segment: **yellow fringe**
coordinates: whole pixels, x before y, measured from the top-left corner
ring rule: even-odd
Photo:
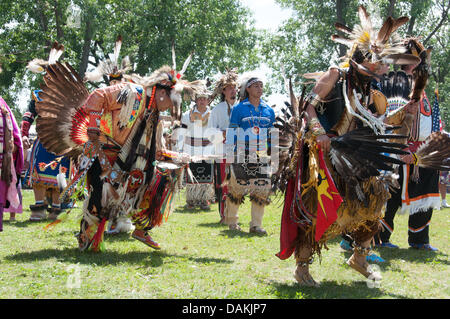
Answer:
[[[360,227],[364,227],[369,230],[365,223],[381,219],[383,215],[384,204],[390,197],[389,191],[384,187],[384,183],[375,176],[362,183],[362,191],[368,198],[369,203],[368,207],[364,207],[359,200],[350,200],[346,197],[337,211],[338,218],[326,231],[321,238],[319,242],[315,242],[314,235],[316,223],[316,218],[313,218],[311,227],[305,230],[309,243],[313,250],[313,253],[317,253],[320,257],[320,252],[322,248],[327,248],[326,243],[330,240],[340,235],[345,232],[351,232]],[[309,137],[306,141],[309,147],[309,156],[308,171],[305,171],[307,182],[303,183],[302,199],[303,203],[308,211],[314,214],[317,210],[317,192],[319,165],[318,164],[318,153],[314,137]],[[340,178],[334,170],[329,159],[325,158],[326,163],[331,175],[338,186]]]

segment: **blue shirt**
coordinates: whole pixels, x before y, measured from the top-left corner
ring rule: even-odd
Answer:
[[[261,150],[261,146],[267,147],[267,141],[269,130],[273,125],[275,121],[275,112],[268,104],[261,100],[257,110],[249,101],[247,98],[234,107],[231,112],[229,128],[227,132],[226,144],[236,144],[236,142],[246,143],[250,146],[244,147],[248,150],[256,149]],[[239,129],[243,129],[237,131],[232,129]]]
[[[275,112],[268,104],[261,100],[257,112],[255,107],[251,104],[247,98],[234,107],[231,112],[229,128],[235,128],[239,127],[245,130],[252,127],[267,128],[273,127],[275,120]]]

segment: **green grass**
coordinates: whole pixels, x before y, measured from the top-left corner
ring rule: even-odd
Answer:
[[[263,237],[249,234],[250,206],[248,198],[240,210],[240,223],[244,232],[229,231],[227,227],[218,223],[219,217],[216,204],[209,212],[201,211],[188,212],[183,210],[183,197],[179,197],[179,206],[162,226],[153,230],[152,235],[162,246],[162,250],[156,251],[133,239],[127,234],[105,237],[106,252],[101,253],[79,252],[74,234],[78,231],[80,209],[73,210],[69,220],[50,231],[42,230],[48,222],[29,222],[29,204],[33,203],[33,196],[30,190],[24,190],[24,213],[17,216],[17,222],[9,222],[9,213],[4,216],[4,230],[0,235],[0,298],[187,298],[191,299],[218,298],[306,299],[311,298],[449,298],[448,238],[450,209],[435,211],[432,219],[430,233],[432,244],[440,249],[438,253],[408,249],[407,238],[407,216],[400,215],[395,218],[396,229],[391,240],[400,246],[399,250],[379,249],[374,251],[387,261],[380,265],[383,279],[379,287],[369,288],[364,278],[344,263],[350,255],[339,248],[339,237],[329,243],[329,250],[323,250],[321,262],[317,259],[311,267],[311,273],[321,284],[321,288],[300,288],[292,276],[295,266],[293,258],[283,261],[274,256],[278,252],[281,211],[281,201],[276,199],[266,210],[263,225],[270,235]],[[79,288],[72,279],[77,277],[81,280]]]

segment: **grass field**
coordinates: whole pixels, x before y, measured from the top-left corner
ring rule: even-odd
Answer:
[[[329,243],[329,251],[323,251],[322,261],[316,259],[311,268],[311,273],[321,284],[321,288],[302,288],[297,285],[292,275],[295,267],[293,258],[283,261],[274,256],[278,252],[281,211],[281,201],[276,201],[267,208],[263,223],[269,235],[265,237],[249,234],[250,204],[247,199],[240,211],[240,223],[244,232],[231,231],[225,226],[219,224],[217,205],[213,205],[211,211],[200,211],[188,212],[183,210],[183,197],[179,197],[179,206],[162,226],[153,230],[152,235],[162,246],[161,251],[156,251],[133,239],[127,234],[105,237],[106,251],[101,253],[79,252],[74,234],[78,231],[80,209],[74,209],[69,220],[50,231],[42,230],[49,222],[28,222],[30,214],[28,206],[34,202],[31,190],[24,190],[24,213],[17,216],[17,222],[9,222],[9,213],[4,215],[4,230],[0,235],[0,298],[63,298],[67,299],[126,298],[178,298],[201,299],[210,298],[247,299],[378,298],[449,298],[449,261],[448,257],[449,209],[434,212],[430,228],[431,244],[439,248],[439,252],[420,251],[408,249],[407,238],[407,216],[401,215],[395,218],[396,229],[392,237],[392,242],[400,246],[398,250],[380,249],[374,251],[387,261],[379,265],[383,278],[379,287],[370,287],[363,276],[344,264],[350,254],[341,250],[338,238]]]

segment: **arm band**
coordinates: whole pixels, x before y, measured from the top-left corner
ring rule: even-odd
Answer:
[[[318,104],[322,102],[319,96],[315,93],[311,91],[306,98],[307,103],[311,104],[314,108],[316,108]]]

